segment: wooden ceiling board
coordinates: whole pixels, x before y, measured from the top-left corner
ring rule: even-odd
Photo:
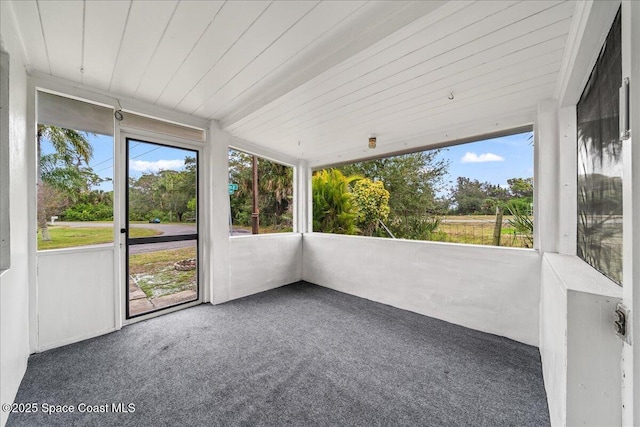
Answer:
[[[430,102],[434,99],[444,99],[455,92],[454,98],[459,97],[468,88],[475,85],[483,85],[513,76],[517,76],[524,72],[539,72],[546,73],[549,69],[557,71],[562,55],[562,49],[540,52],[518,51],[524,55],[512,55],[502,58],[494,63],[486,63],[476,66],[473,74],[466,71],[450,74],[444,69],[440,69],[438,74],[433,75],[434,80],[417,88],[410,84],[406,84],[406,90],[390,97],[386,96],[385,91],[381,91],[350,104],[345,105],[328,114],[318,117],[319,124],[333,127],[346,125],[345,121],[360,120],[364,117],[371,118],[383,118],[387,115],[399,110],[404,110],[418,102]],[[540,67],[550,68],[540,71]]]
[[[215,96],[218,90],[226,85],[239,73],[253,62],[288,31],[294,25],[317,4],[317,2],[303,1],[277,1],[272,3],[264,12],[247,30],[221,59],[187,95],[176,108],[192,114],[211,97]],[[208,112],[202,115],[207,116]]]
[[[462,126],[472,118],[476,121],[485,117],[501,116],[514,111],[529,110],[535,111],[535,106],[539,101],[548,97],[548,92],[553,85],[553,79],[548,75],[523,82],[517,83],[501,89],[455,101],[443,106],[439,105],[431,109],[427,108],[414,115],[386,121],[378,121],[373,124],[363,124],[357,123],[345,128],[340,133],[328,132],[325,126],[322,132],[315,132],[311,129],[300,132],[295,138],[271,140],[267,143],[292,156],[300,156],[303,150],[306,157],[325,157],[329,154],[349,149],[349,145],[357,141],[365,141],[369,134],[373,132],[378,136],[379,142],[395,142],[414,138],[425,133],[425,129],[432,131],[444,130]],[[299,140],[303,149],[296,148]]]
[[[165,0],[160,2],[136,1],[132,2],[118,55],[115,64],[110,86],[110,90],[116,93],[132,96],[135,92],[146,68],[162,38],[176,8],[178,2],[174,0]]]
[[[175,108],[182,100],[197,84],[210,71],[254,21],[260,16],[270,3],[254,1],[227,1],[221,8],[214,21],[181,65],[177,72],[173,75],[168,83],[158,95],[155,101],[156,104],[171,108]]]
[[[477,25],[469,26],[442,39],[437,43],[432,44],[411,53],[402,55],[396,60],[369,72],[362,70],[360,75],[353,78],[343,85],[336,84],[328,87],[327,91],[323,94],[317,93],[312,94],[306,99],[301,99],[301,104],[295,107],[293,117],[289,114],[280,114],[277,119],[270,123],[271,128],[278,128],[281,133],[286,128],[284,124],[288,121],[290,127],[303,126],[308,121],[316,120],[323,108],[327,111],[333,109],[338,105],[348,104],[350,95],[367,88],[376,88],[394,84],[394,79],[410,80],[424,73],[426,68],[433,67],[431,63],[439,60],[442,56],[449,57],[453,54],[462,57],[480,51],[483,47],[496,45],[535,30],[548,21],[554,10],[548,10],[537,14],[516,24],[510,24],[502,28],[496,27],[496,23],[504,21],[503,13],[509,12],[512,19],[522,19],[523,14],[530,15],[533,9],[527,8],[523,11],[510,8],[501,13],[491,16],[497,18]],[[269,136],[269,131],[261,128],[261,136]],[[487,28],[498,28],[495,30],[487,30]],[[441,61],[437,66],[444,66]]]
[[[379,117],[364,116],[351,127],[365,133],[378,133],[382,128],[387,132],[397,126],[398,130],[417,120],[421,120],[434,114],[444,114],[448,112],[457,116],[457,109],[464,106],[481,104],[515,92],[526,90],[531,87],[538,88],[554,81],[559,67],[559,61],[544,67],[529,70],[519,75],[512,75],[502,81],[498,80],[482,85],[472,85],[459,93],[452,102],[445,96],[432,99],[416,100],[415,105],[408,105],[400,111]],[[304,132],[316,134],[318,141],[341,137],[335,132],[327,132],[327,126],[305,128]],[[520,105],[513,107],[518,109],[531,107],[528,100],[524,105]],[[274,139],[283,139],[275,136]]]
[[[26,49],[29,63],[25,64],[28,70],[32,69],[36,69],[51,75],[51,71],[46,48],[45,41],[41,26],[40,17],[37,4],[34,0],[26,0],[19,2],[11,2],[7,5],[12,9],[17,21],[16,25],[22,30],[20,35]]]
[[[414,146],[422,146],[419,141],[420,134],[425,134],[424,129],[428,129],[429,133],[440,131],[454,130],[465,125],[467,119],[472,117],[474,121],[484,121],[488,123],[495,122],[497,117],[501,117],[516,111],[531,111],[530,107],[523,110],[516,109],[520,105],[524,105],[532,101],[537,103],[548,98],[546,94],[555,83],[551,82],[538,87],[533,87],[501,95],[489,100],[490,104],[486,104],[484,100],[471,104],[458,106],[454,115],[447,111],[424,116],[414,120],[405,122],[402,126],[382,127],[377,134],[379,147],[383,148],[385,144],[394,144],[407,140],[413,140]],[[366,142],[367,134],[363,137],[361,131],[354,129],[340,138],[325,142],[314,142],[313,147],[319,147],[319,151],[310,151],[309,154],[314,157],[346,151],[353,147],[353,141],[357,141],[364,146]]]
[[[172,20],[169,25],[166,33],[155,54],[149,63],[140,81],[135,93],[136,97],[146,101],[154,102],[202,37],[206,31],[212,24],[224,2],[220,1],[194,2],[190,0],[180,2]]]
[[[552,88],[555,80],[548,75],[513,84],[490,93],[482,93],[468,98],[463,101],[444,106],[423,109],[423,110],[395,120],[380,121],[370,124],[357,124],[343,134],[337,136],[308,132],[304,132],[305,140],[311,139],[315,145],[326,148],[338,147],[350,141],[357,141],[364,140],[372,132],[378,136],[380,141],[398,141],[415,137],[425,132],[425,129],[434,130],[446,129],[450,126],[460,126],[469,121],[491,116],[498,117],[512,111],[533,110],[529,103],[533,101],[537,102],[548,97],[548,92]]]
[[[304,104],[312,101],[316,97],[324,95],[330,90],[335,90],[389,63],[390,57],[397,58],[411,52],[412,48],[407,42],[426,29],[420,25],[410,34],[400,38],[394,34],[374,45],[339,66],[329,70],[287,95],[253,115],[258,117],[249,129],[253,128],[272,121],[288,111],[297,110]],[[457,15],[453,17],[444,14],[442,20],[430,21],[428,28],[437,32],[440,28],[455,31],[450,21],[445,18],[457,19]],[[234,130],[239,126],[229,123],[225,129]],[[498,9],[504,9],[509,4],[503,3],[497,3]],[[421,46],[424,47],[424,41],[421,39]],[[420,20],[421,24],[428,24]],[[355,74],[357,69],[360,74]],[[493,1],[491,5],[497,5]]]
[[[81,82],[82,43],[83,39],[83,15],[84,3],[75,1],[63,1],[57,2],[37,1],[42,20],[43,28],[51,69],[51,74],[58,77],[62,77],[75,82]]]
[[[357,111],[346,111],[342,108],[338,109],[334,114],[318,117],[316,122],[303,128],[307,132],[318,132],[324,129],[341,129],[351,126],[355,123],[371,123],[372,130],[383,120],[396,115],[404,116],[410,113],[413,109],[420,111],[425,106],[431,107],[445,106],[452,102],[448,99],[451,80],[456,80],[456,91],[454,97],[459,99],[469,97],[477,88],[488,89],[508,84],[513,81],[524,80],[537,76],[552,73],[556,74],[560,67],[562,51],[558,51],[534,57],[514,65],[501,68],[489,67],[477,67],[477,73],[472,74],[466,73],[466,81],[459,81],[460,76],[454,76],[442,80],[441,84],[423,86],[422,90],[409,91],[405,94],[395,98],[393,103],[380,103],[370,106],[368,101],[361,103],[361,108]],[[295,132],[286,136],[273,135],[273,139],[292,137]]]
[[[295,62],[280,72],[284,78],[270,80],[268,85],[263,85],[249,101],[238,107],[226,117],[219,119],[224,123],[232,123],[275,103],[301,86],[335,67],[339,67],[361,52],[399,31],[403,32],[405,27],[411,24],[425,15],[434,13],[438,16],[440,8],[449,5],[444,1],[416,2],[388,1],[386,2],[368,2],[334,28],[331,33],[324,37],[322,43],[300,55]]]
[[[342,111],[343,117],[347,117],[354,123],[360,123],[366,120],[372,121],[385,120],[391,115],[398,114],[402,115],[406,114],[406,109],[411,106],[414,99],[419,99],[420,94],[426,97],[428,90],[414,88],[415,96],[409,95],[410,91],[408,89],[405,94],[399,93],[396,97],[396,101],[388,106],[379,106],[374,104],[371,108],[367,108],[356,115],[351,111]],[[499,61],[493,61],[490,66],[470,68],[467,71],[463,71],[458,77],[470,81],[484,79],[480,74],[482,74],[483,69],[489,80],[493,78],[491,69],[495,67],[494,73],[500,74]],[[454,94],[455,98],[459,99],[464,95],[459,91],[463,88],[456,85],[458,84],[451,84],[449,90],[445,85],[442,88],[434,87],[432,92],[437,99],[445,100],[451,90]],[[562,55],[562,51],[558,47],[556,39],[550,40],[555,44],[542,44],[540,48],[534,46],[535,49],[525,51],[526,54],[535,58],[543,48],[551,48],[555,46],[555,52],[556,62],[561,61]],[[502,73],[508,73],[515,75],[529,71],[521,65],[516,64],[503,69]],[[541,59],[529,67],[535,72],[537,67],[545,64]],[[500,84],[501,79],[495,79]],[[459,85],[464,81],[460,80]],[[494,50],[499,50],[497,46]]]
[[[130,5],[130,1],[121,1],[115,2],[107,0],[93,0],[85,3],[85,31],[83,71],[81,78],[81,83],[104,90],[108,90],[112,78],[113,66],[117,58],[123,33],[125,26]]]
[[[152,1],[85,1],[7,0],[27,53],[27,69],[43,73],[202,118],[219,120],[223,129],[235,137],[269,150],[314,161],[369,152],[360,148],[370,133],[377,133],[379,147],[408,147],[419,144],[423,135],[447,134],[447,129],[465,129],[491,123],[494,116],[512,115],[517,120],[535,115],[538,101],[551,97],[556,86],[576,5],[575,1],[342,1],[204,1],[174,0]]]
[[[419,93],[421,87],[426,87],[427,93],[433,82],[437,82],[438,77],[447,74],[454,75],[461,72],[460,66],[434,67],[434,71],[421,78],[406,81],[396,86],[370,85],[371,94],[375,95],[379,93],[379,98],[383,99],[393,97],[399,97],[396,109],[401,111],[411,97],[407,94],[414,92]],[[485,55],[490,58],[495,54],[498,58],[504,54],[508,54],[510,48],[505,49],[505,45],[514,44],[521,47],[521,40],[509,40],[504,45],[495,46],[487,51],[469,56],[462,61],[464,67],[468,65],[466,73],[462,69],[461,78],[466,79],[473,78],[477,71],[475,67],[482,63]],[[279,124],[268,129],[258,129],[262,137],[283,136],[283,134],[273,135],[272,129],[282,133],[287,129],[300,129],[308,126],[308,122],[320,120],[321,110],[306,116],[307,122],[298,124],[294,120],[289,128]],[[339,104],[333,105],[322,111],[323,114],[339,113],[346,120],[357,120],[357,117],[351,117],[349,109],[357,109],[358,103],[351,108],[346,99],[340,99]],[[555,30],[548,32],[548,36],[560,36],[553,31],[560,33],[565,31],[566,26],[561,24],[554,24]],[[452,91],[456,91],[456,83],[452,82],[449,88],[441,88],[440,96],[444,98]],[[540,39],[534,34],[526,34],[522,39],[530,39],[532,43]],[[499,67],[499,62],[495,59],[487,66],[490,70],[492,66]],[[368,103],[366,92],[360,91],[363,95],[364,102]],[[537,48],[526,55],[534,55],[541,48]],[[388,110],[378,114],[382,117],[390,112]],[[253,131],[250,131],[244,136],[250,139]],[[554,45],[545,44],[544,47],[549,48]],[[558,52],[558,60],[561,60],[561,52]],[[371,100],[370,105],[375,107],[375,103]],[[555,40],[556,50],[559,42]],[[474,59],[476,63],[470,62]]]
[[[420,61],[428,66],[433,62],[433,58],[453,50],[450,46],[476,40],[479,34],[466,35],[471,31],[478,28],[485,33],[493,31],[496,22],[491,22],[489,26],[482,22],[474,27],[468,27],[467,33],[455,31],[457,21],[461,16],[455,15],[434,23],[426,29],[433,32],[417,37],[415,33],[410,40],[403,40],[400,46],[390,45],[396,49],[385,49],[386,55],[381,55],[379,51],[368,60],[362,61],[355,67],[345,70],[342,76],[335,76],[330,84],[317,87],[315,91],[310,91],[298,96],[296,104],[288,104],[288,110],[278,110],[265,112],[271,127],[281,126],[286,119],[290,120],[305,113],[311,112],[325,101],[340,95],[340,89],[349,90],[355,85],[370,86],[377,83],[376,76],[384,77],[389,75],[390,66],[397,69],[408,68],[404,75],[411,73],[415,75],[420,75],[422,69],[413,63]],[[476,3],[460,12],[465,16],[470,16],[469,20],[464,23],[478,22],[478,17],[488,16],[482,14],[478,15],[477,7],[483,8],[482,4]],[[491,3],[495,8],[489,12],[505,10],[513,15],[515,9],[506,7],[507,2]],[[466,53],[483,44],[478,42],[467,48]],[[431,40],[439,36],[440,44],[435,41],[425,44],[424,39]],[[433,66],[445,66],[443,61]],[[399,60],[390,60],[390,55]],[[530,8],[523,13],[531,13]],[[417,60],[415,55],[422,55]],[[259,128],[261,132],[266,129]]]
[[[304,52],[310,50],[319,45],[327,34],[332,32],[336,26],[361,6],[358,2],[347,2],[331,3],[323,2],[318,4],[293,25],[283,36],[266,49],[260,56],[245,68],[196,111],[196,114],[203,115],[210,111],[209,118],[220,118],[234,106],[240,104],[249,97],[254,96],[259,89],[250,90],[262,84],[269,76],[281,77],[276,72],[282,70]]]

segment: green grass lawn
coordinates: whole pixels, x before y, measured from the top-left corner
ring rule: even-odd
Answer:
[[[49,226],[49,230],[51,237],[51,241],[42,241],[39,232],[38,239],[38,250],[58,249],[107,243],[113,242],[113,227],[102,226],[98,227],[79,227],[57,226]],[[130,231],[130,237],[149,237],[161,234],[161,231],[152,229],[132,227]]]
[[[259,226],[259,234],[268,234],[279,233],[292,232],[294,228],[290,227],[285,227],[281,228],[273,226]],[[246,230],[251,232],[252,228],[251,226],[238,225],[234,224],[233,227],[235,229],[239,229]]]

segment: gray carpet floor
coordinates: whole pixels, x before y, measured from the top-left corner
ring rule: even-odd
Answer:
[[[545,426],[550,424],[538,348],[302,282],[216,306],[206,304],[134,324],[107,335],[31,356],[15,402],[36,402],[41,410],[34,414],[10,414],[7,426],[233,426],[237,425],[350,426]],[[43,414],[44,405],[73,405],[75,413]],[[108,413],[79,413],[80,404],[108,406]],[[113,413],[112,403],[133,404],[135,412]]]

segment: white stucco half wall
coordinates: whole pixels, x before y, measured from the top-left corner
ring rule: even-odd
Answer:
[[[297,233],[253,235],[233,237],[229,239],[230,248],[229,265],[229,300],[246,296],[296,282],[302,279],[302,235]]]
[[[507,337],[531,345],[538,345],[538,332],[540,289],[540,257],[537,251],[531,250],[377,238],[315,233],[304,234],[303,269],[303,280],[343,292],[485,332]]]
[[[614,313],[616,305],[622,299],[622,289],[576,256],[544,253],[542,264],[542,287],[540,352],[552,426],[609,426],[622,425],[621,412],[621,394],[622,386],[620,358],[623,343],[613,332]]]

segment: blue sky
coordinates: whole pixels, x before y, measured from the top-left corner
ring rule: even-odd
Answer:
[[[531,132],[524,133],[459,145],[446,148],[441,153],[440,158],[450,160],[449,176],[446,180],[446,188],[454,187],[458,177],[463,176],[483,182],[487,181],[507,188],[507,179],[518,177],[523,178],[533,177],[533,146],[530,138]],[[448,192],[439,192],[440,196]]]
[[[442,150],[440,157],[450,161],[449,172],[445,187],[449,188],[455,185],[457,177],[463,176],[483,182],[487,181],[507,187],[507,179],[517,177],[525,178],[533,176],[533,147],[529,140],[531,132],[523,133],[450,147]],[[136,177],[147,171],[156,172],[160,169],[182,169],[185,156],[194,155],[190,151],[134,141],[131,141],[130,156],[130,175]],[[94,148],[94,155],[89,164],[97,174],[104,178],[113,178],[113,140],[112,136],[96,135],[88,135],[89,139]],[[112,183],[108,181],[101,184],[98,188],[108,192],[112,190]],[[51,145],[45,141],[42,148],[45,154],[53,151]],[[441,196],[447,194],[446,190],[439,192]]]
[[[181,170],[186,156],[194,156],[193,152],[176,148],[168,147],[136,141],[131,141],[130,150],[130,177],[138,177],[145,172],[155,172],[168,169]],[[89,164],[98,175],[105,179],[113,179],[113,137],[104,135],[90,135],[86,136],[93,146],[94,152]],[[105,181],[95,188],[105,191],[112,191],[113,187],[112,181]],[[42,149],[44,154],[53,153],[53,148],[48,141],[43,141]]]

